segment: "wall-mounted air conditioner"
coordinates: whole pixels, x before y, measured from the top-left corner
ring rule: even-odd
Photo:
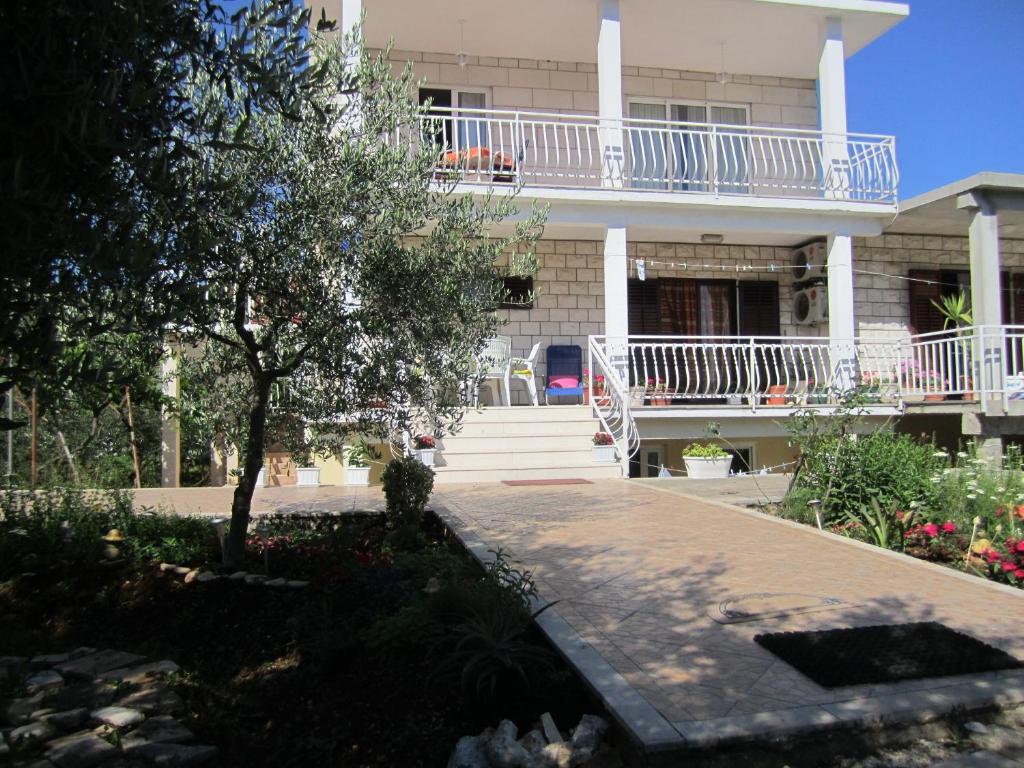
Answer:
[[[793,321],[799,325],[814,325],[823,323],[828,321],[828,308],[827,289],[822,285],[813,285],[794,291],[793,303]]]
[[[825,268],[826,258],[826,252],[825,243],[819,242],[813,242],[793,250],[791,258],[793,280],[797,283],[819,280],[823,280],[828,276]]]

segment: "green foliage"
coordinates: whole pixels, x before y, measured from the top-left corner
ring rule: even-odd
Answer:
[[[723,458],[729,455],[722,447],[714,443],[704,443],[694,442],[687,446],[682,453],[682,457],[701,458]]]
[[[433,489],[434,471],[414,457],[402,457],[390,461],[382,475],[383,488],[386,500],[386,515],[391,525],[398,527],[411,525],[418,528]]]
[[[892,508],[883,508],[877,499],[871,498],[869,504],[862,504],[856,512],[844,510],[845,518],[849,524],[865,532],[869,541],[877,546],[887,549],[903,550],[904,535],[912,520],[913,514]]]
[[[375,449],[371,447],[365,438],[361,438],[345,449],[345,455],[348,465],[353,467],[362,468],[369,467],[371,462],[380,458],[379,452]]]
[[[122,492],[94,492],[60,489],[33,493],[7,490],[0,493],[0,576],[7,577],[21,571],[43,569],[65,564],[77,567],[88,567],[100,562],[106,542],[101,539],[110,529],[117,528],[125,539],[116,545],[125,559],[139,562],[165,560],[192,565],[216,554],[217,543],[213,528],[204,519],[149,512],[133,513],[130,494]]]
[[[475,573],[464,553],[457,553],[445,548],[433,547],[414,552],[404,551],[396,551],[393,561],[395,568],[419,587],[425,586],[430,578],[436,578],[441,584],[452,584],[469,579]]]
[[[965,327],[973,325],[973,319],[970,309],[970,303],[966,294],[962,290],[955,295],[942,296],[940,302],[932,301],[933,306],[944,316],[944,329]]]

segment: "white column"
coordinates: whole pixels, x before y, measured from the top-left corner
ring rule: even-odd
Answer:
[[[179,419],[172,409],[162,406],[161,413],[161,487],[178,487],[180,483],[180,462],[181,456]],[[180,397],[180,381],[178,373],[178,356],[180,352],[180,345],[176,342],[170,342],[161,361],[160,371],[163,393],[166,397],[177,401]]]
[[[856,360],[854,342],[856,335],[854,308],[854,291],[852,267],[852,239],[849,235],[832,233],[827,237],[827,292],[829,319],[830,352],[834,369],[835,385],[845,390],[856,383]]]
[[[994,396],[990,393],[1002,393],[1004,386],[1003,342],[999,328],[1002,324],[1002,303],[1000,277],[1001,262],[997,210],[981,192],[974,191],[957,197],[957,207],[970,213],[969,240],[972,314],[975,326],[983,326],[984,330],[975,353],[982,367],[981,375],[982,381],[975,385],[988,391],[982,396],[983,410],[987,415],[1002,411],[1002,395]]]
[[[611,361],[625,377],[627,358],[628,310],[626,228],[622,226],[609,226],[606,231],[604,245],[604,265],[605,334],[607,341],[607,350]]]
[[[849,158],[846,138],[847,128],[845,74],[845,58],[842,23],[840,18],[830,17],[825,21],[822,33],[822,46],[819,62],[819,112],[821,129],[824,134],[822,152],[824,182],[827,196],[844,197],[849,187]]]
[[[623,108],[622,83],[621,28],[619,0],[599,0],[599,28],[597,44],[597,64],[600,126],[600,139],[603,167],[602,186],[623,187],[624,137],[622,128]]]

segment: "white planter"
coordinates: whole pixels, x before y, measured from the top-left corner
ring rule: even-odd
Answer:
[[[261,468],[257,476],[256,483],[256,487],[266,487],[266,468]]]
[[[431,467],[435,467],[435,454],[437,449],[414,449],[414,453],[424,466]]]
[[[594,462],[613,463],[617,460],[616,453],[616,447],[613,445],[606,445],[602,446],[594,445],[592,448],[592,458]]]
[[[346,470],[346,484],[353,486],[369,486],[369,477],[370,467],[355,467],[349,466]]]
[[[732,463],[732,456],[710,458],[694,457],[687,457],[683,456],[688,477],[699,479],[716,479],[728,477]]]
[[[316,487],[320,485],[320,467],[303,467],[296,469],[296,485],[300,487]]]

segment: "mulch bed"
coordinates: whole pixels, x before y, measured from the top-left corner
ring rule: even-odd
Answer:
[[[754,641],[825,688],[957,675],[973,674],[1024,667],[1024,663],[1000,650],[936,622],[924,622],[819,631],[763,634],[755,636]]]

